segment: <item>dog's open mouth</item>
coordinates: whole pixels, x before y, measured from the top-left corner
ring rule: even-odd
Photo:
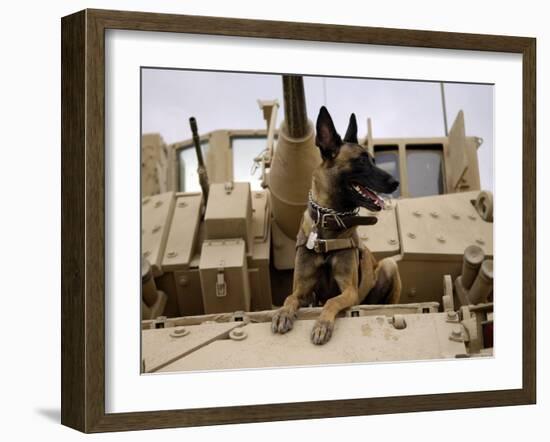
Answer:
[[[385,201],[380,197],[372,190],[367,187],[356,182],[351,182],[351,187],[356,193],[360,200],[364,203],[363,205],[370,210],[375,211],[379,211],[385,207]]]

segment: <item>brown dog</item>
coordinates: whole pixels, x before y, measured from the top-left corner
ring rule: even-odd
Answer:
[[[291,330],[299,307],[308,304],[314,295],[318,303],[324,303],[324,307],[311,333],[311,339],[314,344],[325,344],[331,337],[336,316],[340,311],[363,302],[370,304],[399,303],[401,283],[396,262],[390,258],[385,258],[378,263],[368,249],[360,242],[356,230],[357,225],[375,224],[377,218],[357,216],[358,208],[362,206],[372,211],[380,211],[384,206],[384,202],[375,192],[391,194],[400,185],[392,176],[375,165],[372,157],[364,147],[358,144],[355,114],[351,114],[349,125],[343,140],[337,133],[329,113],[323,105],[318,116],[316,142],[322,157],[322,163],[313,173],[309,204],[303,216],[301,227],[297,239],[293,289],[293,293],[286,298],[284,304],[272,317],[272,332],[285,333]]]

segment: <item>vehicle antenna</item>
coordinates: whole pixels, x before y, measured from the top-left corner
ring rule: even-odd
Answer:
[[[440,81],[441,98],[442,104],[443,116],[444,128],[445,136],[448,136],[448,132],[447,113],[446,104],[444,87],[444,83]]]
[[[206,167],[204,161],[201,148],[200,137],[199,138],[197,123],[195,118],[191,117],[189,120],[190,125],[198,164],[197,171],[199,178],[199,182],[204,196],[205,204],[208,199],[209,187],[209,181]]]

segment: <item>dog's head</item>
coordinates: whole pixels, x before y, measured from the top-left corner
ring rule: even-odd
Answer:
[[[346,208],[362,206],[372,211],[380,211],[384,206],[384,201],[376,193],[392,194],[400,184],[390,174],[376,166],[374,160],[365,147],[358,144],[357,131],[357,125],[355,114],[351,114],[346,134],[342,140],[335,128],[331,117],[324,105],[320,110],[316,125],[316,144],[320,150],[323,162],[316,172],[317,178],[323,181],[325,190],[331,192],[332,200],[337,206]]]

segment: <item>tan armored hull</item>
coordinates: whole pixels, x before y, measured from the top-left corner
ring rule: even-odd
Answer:
[[[476,151],[481,141],[476,137],[465,137],[464,116],[460,111],[448,137],[375,139],[370,129],[363,140],[376,158],[401,181],[400,190],[379,213],[367,213],[378,218],[376,225],[358,227],[359,237],[378,259],[392,256],[397,261],[402,283],[401,305],[389,306],[355,306],[337,318],[335,336],[326,346],[314,346],[308,338],[312,320],[319,316],[319,306],[301,309],[292,334],[275,335],[270,332],[271,315],[291,291],[297,229],[305,206],[313,168],[320,162],[311,123],[304,119],[301,124],[288,124],[296,115],[285,111],[285,121],[276,129],[278,102],[264,101],[259,103],[267,124],[266,130],[222,130],[196,137],[195,146],[206,150],[204,167],[210,177],[206,192],[184,191],[192,140],[166,146],[159,136],[144,137],[142,149],[154,166],[146,164],[142,200],[142,256],[151,267],[143,273],[142,308],[143,372],[201,370],[450,358],[492,355],[492,301],[493,218],[491,193],[480,190],[479,170]],[[233,181],[233,143],[242,139],[264,142],[264,150],[251,157],[261,172],[261,188],[252,190],[250,183]],[[427,161],[436,168],[434,176],[413,173]],[[294,90],[294,101],[301,95]]]

